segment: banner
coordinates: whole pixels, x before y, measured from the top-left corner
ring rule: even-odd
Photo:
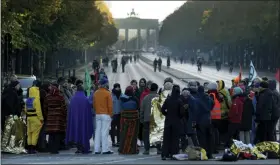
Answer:
[[[249,84],[248,85],[250,86],[255,78],[257,78],[257,73],[253,64],[251,60],[250,64],[249,77]]]

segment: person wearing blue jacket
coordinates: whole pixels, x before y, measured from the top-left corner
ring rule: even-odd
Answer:
[[[91,89],[90,96],[89,94],[88,100],[92,108],[92,112],[93,122],[93,142],[95,138],[96,121],[96,116],[95,111],[93,107],[93,99],[94,93],[95,91],[93,86]]]
[[[122,95],[121,87],[119,83],[115,83],[112,90],[113,109],[113,118],[111,124],[111,129],[110,133],[112,142],[112,146],[117,147],[119,146],[120,140],[120,126],[121,110],[121,100],[120,98]],[[117,143],[115,143],[115,137],[117,137]]]
[[[212,157],[212,149],[214,148],[214,144],[212,136],[211,123],[211,111],[214,105],[214,101],[213,100],[210,96],[206,94],[203,86],[199,86],[198,89],[198,96],[196,100],[197,112],[197,133],[200,146],[206,150],[208,159],[211,159]]]

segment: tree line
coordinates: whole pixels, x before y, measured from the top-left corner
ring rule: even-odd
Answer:
[[[3,54],[9,56],[13,54],[18,54],[27,48],[36,54],[43,52],[48,52],[48,54],[55,55],[55,52],[66,51],[69,56],[69,51],[72,52],[82,51],[89,48],[100,49],[104,49],[117,41],[118,32],[115,26],[112,16],[109,9],[103,1],[87,0],[2,0],[1,3],[1,43],[3,48],[6,48],[1,53],[3,58]]]
[[[256,68],[273,71],[280,66],[279,35],[279,1],[267,0],[269,1],[199,1],[189,1],[184,4],[178,9],[171,14],[164,20],[159,33],[159,44],[169,48],[175,55],[187,55],[187,57],[195,57],[198,49],[201,52],[208,52],[213,55],[213,60],[220,59],[223,63],[227,63],[233,61],[236,66],[240,64],[244,67],[248,67],[251,59],[252,60]]]

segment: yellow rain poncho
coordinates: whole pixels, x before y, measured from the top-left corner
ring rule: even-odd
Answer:
[[[28,145],[35,146],[37,145],[37,143],[40,131],[42,127],[43,118],[42,113],[40,101],[40,92],[38,87],[32,87],[30,88],[29,89],[29,98],[27,98],[26,103],[26,107],[27,125],[27,134],[28,138],[27,141]]]

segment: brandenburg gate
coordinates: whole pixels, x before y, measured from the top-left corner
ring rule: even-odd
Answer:
[[[159,28],[159,24],[158,19],[142,19],[136,16],[138,16],[139,15],[134,12],[133,8],[131,12],[127,14],[129,16],[126,18],[114,18],[116,26],[119,30],[119,38],[121,34],[121,31],[126,31],[122,35],[124,38],[123,42],[122,49],[128,50],[129,49],[138,49],[136,50],[144,49],[148,50],[151,47],[155,49],[157,48],[157,43]],[[133,39],[129,38],[130,31],[134,31],[132,30],[137,31],[137,35],[133,38],[136,42],[135,46],[131,47],[129,47],[129,42]]]

